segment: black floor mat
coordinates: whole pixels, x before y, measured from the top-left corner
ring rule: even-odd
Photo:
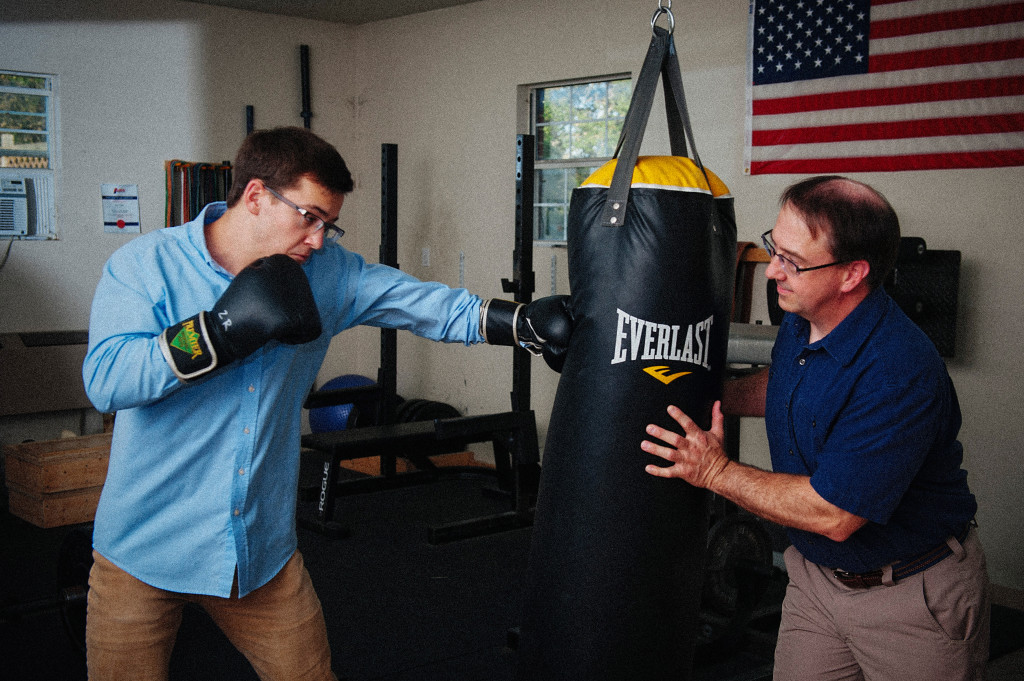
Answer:
[[[511,681],[515,671],[515,651],[508,645],[518,619],[520,585],[525,571],[531,529],[524,528],[438,545],[428,543],[429,527],[511,510],[511,501],[486,493],[494,483],[485,476],[460,479],[441,479],[425,485],[340,497],[336,517],[351,529],[349,538],[333,540],[300,528],[299,545],[323,605],[336,674],[350,681]],[[0,621],[0,677],[13,681],[85,681],[84,658],[69,636],[56,608],[27,614],[15,621]],[[0,489],[0,607],[54,596],[57,582],[57,558],[61,542],[75,527],[39,529],[6,513],[6,490]],[[742,634],[725,642],[727,655],[705,655],[694,671],[693,681],[768,681],[771,677],[771,657],[785,577],[779,572]],[[200,609],[187,608],[172,659],[172,681],[255,681],[254,671]],[[993,605],[992,658],[1024,647],[1024,612]],[[712,639],[722,622],[701,616]],[[313,514],[313,502],[300,505],[299,514]]]

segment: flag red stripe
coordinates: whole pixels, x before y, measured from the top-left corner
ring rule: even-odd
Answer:
[[[954,135],[991,134],[1024,132],[1024,114],[998,114],[994,115],[884,122],[752,131],[752,146],[766,146],[908,138]]]
[[[1024,148],[1015,150],[951,153],[861,157],[762,161],[752,161],[751,174],[795,173],[806,174],[816,174],[838,172],[858,172],[947,169],[952,168],[988,168],[1024,165]]]
[[[925,102],[945,101],[1008,96],[1024,94],[1024,76],[1006,77],[895,87],[755,100],[753,104],[753,115],[773,115],[844,108],[883,106]]]
[[[1002,41],[959,46],[941,47],[909,52],[874,55],[869,56],[869,72],[873,73],[958,64],[999,61],[1024,57],[1024,39]]]
[[[870,39],[875,39],[902,36],[1015,22],[1024,20],[1024,2],[1011,4],[960,10],[874,21],[870,25]]]

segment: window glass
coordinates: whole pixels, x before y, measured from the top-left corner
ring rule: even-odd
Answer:
[[[0,71],[0,167],[15,168],[49,168],[52,151],[50,143],[52,82],[50,77],[29,75]]]

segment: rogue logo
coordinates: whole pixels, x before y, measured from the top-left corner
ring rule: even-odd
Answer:
[[[638,318],[617,308],[618,316],[615,337],[615,344],[611,364],[616,364],[628,361],[675,361],[695,364],[709,370],[710,333],[713,322],[713,315],[702,321],[685,326],[663,324]],[[652,366],[644,370],[666,384],[690,372],[670,374],[668,366]]]
[[[326,491],[328,487],[331,464],[329,460],[324,463],[321,488],[319,497],[318,512],[323,512],[326,500]]]

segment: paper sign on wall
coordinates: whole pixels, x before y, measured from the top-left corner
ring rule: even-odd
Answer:
[[[103,183],[101,189],[103,212],[104,232],[111,233],[141,233],[137,184],[109,184]]]

